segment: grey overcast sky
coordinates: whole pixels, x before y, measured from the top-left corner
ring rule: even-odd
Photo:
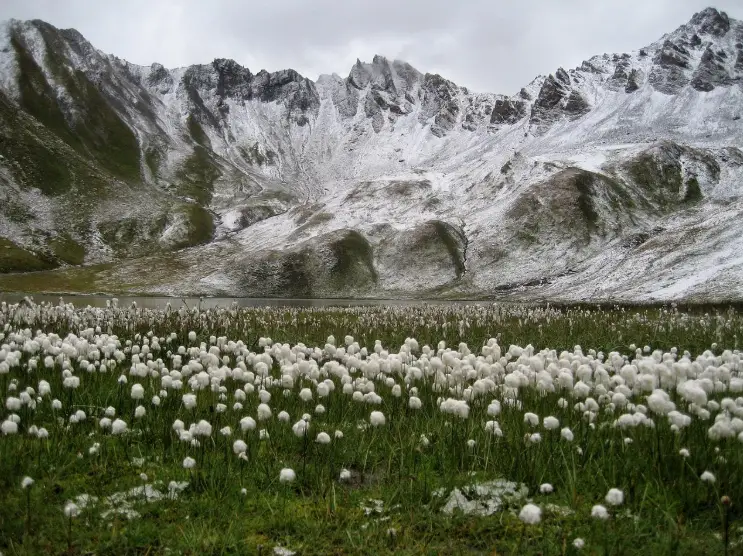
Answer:
[[[209,62],[215,58],[232,58],[253,71],[292,68],[314,80],[320,73],[337,73],[344,77],[357,58],[370,62],[375,53],[409,62],[421,71],[436,73],[474,90],[512,94],[538,75],[552,73],[559,67],[571,68],[595,54],[631,51],[649,44],[689,20],[694,13],[710,5],[710,0],[232,0],[0,0],[0,19],[42,19],[60,28],[75,28],[101,50],[145,66],[156,61],[170,67]],[[733,18],[743,18],[742,0],[718,0],[713,5]]]

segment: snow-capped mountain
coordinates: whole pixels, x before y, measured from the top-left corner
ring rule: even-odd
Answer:
[[[175,69],[137,66],[97,50],[75,30],[60,30],[42,21],[10,21],[0,25],[0,271],[36,270],[81,265],[48,273],[48,289],[283,296],[511,296],[552,299],[714,299],[743,297],[743,24],[710,7],[653,44],[630,53],[594,56],[577,68],[539,77],[513,95],[475,93],[438,75],[421,73],[406,63],[375,56],[371,63],[356,62],[346,77],[324,75],[314,82],[291,70],[253,73],[230,59]]]

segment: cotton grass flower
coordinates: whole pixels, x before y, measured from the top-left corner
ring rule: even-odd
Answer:
[[[137,400],[143,399],[144,395],[144,387],[140,384],[136,384],[132,385],[131,389],[131,393],[130,395],[132,399]]]
[[[554,430],[559,428],[560,424],[559,420],[553,416],[549,416],[544,418],[543,423],[544,428],[548,430]]]
[[[206,437],[210,437],[212,433],[212,425],[208,421],[204,420],[200,420],[197,424],[194,430],[194,435]]]
[[[196,464],[196,460],[192,458],[187,456],[186,459],[185,457],[182,464],[184,469],[191,469],[195,468]]]
[[[241,419],[239,423],[240,423],[240,427],[243,432],[256,429],[258,423],[252,417],[246,416]]]
[[[624,500],[624,495],[622,491],[616,488],[611,488],[605,497],[605,501],[610,505],[614,506],[618,506],[622,504]]]
[[[280,470],[279,479],[280,483],[289,483],[293,482],[296,478],[296,474],[293,469],[289,468],[284,468]]]
[[[22,479],[21,484],[21,489],[25,489],[32,486],[33,485],[35,481],[31,477],[27,476],[26,476]]]
[[[542,439],[540,433],[534,433],[530,435],[528,435],[528,442],[531,444],[535,444],[540,443]]]
[[[121,419],[117,419],[112,422],[111,427],[111,433],[114,435],[120,435],[124,434],[127,430],[127,423]]]
[[[301,419],[292,426],[292,430],[295,436],[302,438],[308,433],[309,424],[305,419]]]
[[[532,525],[540,523],[541,519],[541,509],[539,506],[532,504],[526,504],[521,510],[519,514],[519,518],[524,524]]]
[[[500,427],[498,422],[494,420],[488,420],[484,426],[484,430],[494,436],[502,437],[503,433]]]
[[[539,417],[535,414],[534,413],[526,412],[524,415],[524,423],[533,426],[537,426],[539,423]]]
[[[690,456],[690,452],[688,449],[684,448],[683,448],[679,450],[679,455],[685,458],[691,457]]]
[[[270,419],[272,415],[272,411],[268,405],[264,403],[260,403],[257,409],[257,415],[258,421],[261,421]]]
[[[543,483],[545,484],[540,485],[539,491],[543,494],[548,494],[552,493],[554,489],[552,485],[548,483]]]
[[[8,435],[17,434],[18,430],[18,424],[13,421],[6,419],[0,426],[0,430],[4,435]]]
[[[566,427],[564,427],[561,431],[561,437],[567,441],[571,443],[574,439],[574,435],[570,428]]]
[[[64,507],[64,515],[70,519],[79,516],[80,512],[79,507],[75,503],[71,501],[67,501]]]
[[[238,455],[247,451],[247,444],[242,440],[239,439],[234,442],[232,447],[233,451],[236,455]]]
[[[602,505],[593,505],[591,512],[591,517],[601,520],[605,520],[609,519],[609,514],[606,508]]]
[[[348,469],[342,468],[339,475],[339,480],[342,481],[346,481],[350,480],[352,476],[351,472]]]
[[[321,432],[317,435],[316,439],[316,443],[323,444],[328,444],[332,441],[331,440],[330,436],[325,432]]]
[[[710,483],[711,484],[715,483],[716,480],[715,475],[708,471],[706,471],[701,474],[700,479],[704,482]]]
[[[184,407],[188,410],[190,410],[196,407],[197,403],[196,394],[184,394],[182,397],[182,402]]]
[[[385,417],[383,413],[379,411],[372,411],[370,415],[370,424],[375,427],[385,425],[386,421]]]
[[[455,415],[462,419],[468,419],[470,408],[466,401],[452,398],[448,398],[440,404],[439,409],[444,413]]]
[[[573,547],[577,550],[581,550],[585,545],[585,541],[581,538],[575,538],[572,543]]]

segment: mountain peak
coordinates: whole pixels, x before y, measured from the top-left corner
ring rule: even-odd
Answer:
[[[730,20],[727,14],[719,11],[713,7],[709,7],[693,15],[689,23],[697,28],[698,32],[702,34],[707,34],[720,37],[725,35],[730,30]]]

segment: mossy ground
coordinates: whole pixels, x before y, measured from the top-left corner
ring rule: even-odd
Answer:
[[[0,237],[0,273],[7,273],[32,270],[46,270],[56,267],[54,263],[4,238]]]
[[[208,150],[198,144],[176,173],[177,184],[175,193],[188,197],[203,205],[208,205],[211,199],[214,182],[221,176],[221,172],[212,160]]]
[[[369,285],[377,281],[377,275],[373,262],[373,254],[371,246],[364,236],[355,231],[348,231],[343,237],[329,244],[335,260],[330,270],[331,278],[335,286],[342,290],[348,288],[352,289]]]

